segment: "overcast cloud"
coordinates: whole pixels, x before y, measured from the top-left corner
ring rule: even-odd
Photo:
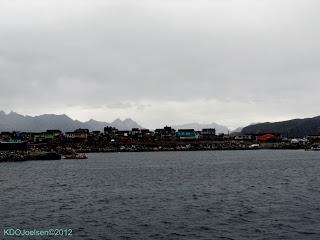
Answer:
[[[166,124],[177,124],[189,122],[211,123],[216,122],[235,128],[252,122],[271,121],[319,115],[320,90],[320,1],[314,0],[131,0],[0,0],[0,109],[32,115],[46,113],[65,113],[73,118],[81,120],[94,119],[108,121],[118,118],[130,117],[147,127],[156,127]]]

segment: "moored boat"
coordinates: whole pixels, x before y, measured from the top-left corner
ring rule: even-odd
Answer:
[[[317,147],[311,147],[310,151],[311,150],[314,151],[320,151],[320,146],[315,146]]]
[[[307,151],[320,151],[320,146],[313,146],[309,148],[304,149]]]
[[[66,155],[65,154],[64,159],[87,159],[87,156],[84,154],[72,154],[70,155]]]
[[[249,149],[259,149],[260,148],[260,144],[253,144],[249,146]]]

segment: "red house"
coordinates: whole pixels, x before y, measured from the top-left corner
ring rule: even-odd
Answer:
[[[276,139],[276,136],[272,134],[268,134],[261,136],[256,139],[259,141],[267,141]]]

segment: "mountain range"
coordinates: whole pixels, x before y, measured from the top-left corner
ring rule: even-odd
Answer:
[[[45,131],[49,129],[58,129],[64,132],[70,131],[74,131],[75,129],[82,128],[88,129],[91,131],[97,130],[102,131],[105,126],[111,126],[116,128],[120,130],[126,130],[134,128],[143,128],[137,123],[130,118],[123,120],[117,119],[110,123],[106,122],[97,121],[92,119],[88,121],[84,122],[72,119],[66,115],[47,114],[31,117],[33,116],[26,116],[13,112],[7,114],[3,111],[0,111],[0,131],[19,131],[36,132],[40,132]]]
[[[254,124],[248,126],[242,129],[242,134],[248,134],[271,133],[279,133],[283,136],[292,137],[304,137],[310,135],[320,135],[320,116],[316,116],[318,117],[299,119],[294,119],[285,121],[277,122],[272,122],[274,123],[269,122]]]
[[[0,131],[16,131],[37,132],[41,132],[50,129],[58,129],[64,132],[73,131],[79,128],[84,128],[93,131],[97,130],[102,131],[105,126],[111,126],[121,130],[129,130],[133,128],[144,128],[130,118],[123,120],[117,119],[112,122],[97,121],[92,119],[85,122],[74,120],[64,114],[63,115],[47,114],[36,116],[26,116],[13,112],[7,114],[3,111],[0,111]],[[269,122],[252,124],[242,129],[237,129],[237,132],[241,130],[241,134],[277,133],[279,133],[284,136],[293,137],[302,137],[310,135],[319,134],[320,136],[320,116],[302,119],[295,119],[278,122]],[[174,129],[191,129],[200,130],[204,128],[215,128],[217,133],[227,133],[230,131],[227,127],[214,123],[209,124],[191,123],[173,126]]]
[[[129,118],[123,120],[117,119],[112,122],[107,122],[97,121],[91,118],[89,121],[83,122],[76,120],[72,119],[66,115],[45,114],[37,116],[25,116],[12,111],[7,114],[3,111],[0,111],[0,131],[17,131],[36,132],[40,132],[45,131],[49,129],[58,129],[64,132],[73,131],[76,129],[81,128],[89,129],[91,131],[97,130],[102,131],[105,126],[111,126],[116,128],[120,130],[129,130],[133,128],[144,128],[136,122]],[[174,129],[185,129],[189,128],[197,130],[200,130],[204,128],[215,128],[218,133],[228,133],[228,128],[224,126],[214,123],[209,124],[191,123],[186,124],[173,126]]]

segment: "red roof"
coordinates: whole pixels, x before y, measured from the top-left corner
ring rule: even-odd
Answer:
[[[268,134],[264,135],[260,137],[259,136],[257,140],[260,141],[267,141],[271,139],[275,139],[276,137],[272,134]]]

